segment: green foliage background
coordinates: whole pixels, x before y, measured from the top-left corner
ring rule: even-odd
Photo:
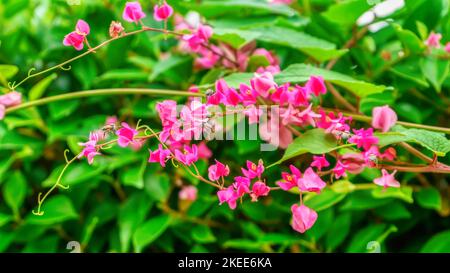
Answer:
[[[139,119],[158,128],[159,122],[154,106],[161,98],[138,96],[118,96],[93,98],[53,103],[43,107],[29,109],[7,116],[0,126],[0,252],[68,252],[66,246],[69,241],[80,241],[85,252],[212,252],[235,251],[266,252],[365,252],[369,241],[379,241],[383,252],[450,252],[450,192],[448,175],[403,173],[398,175],[403,190],[384,193],[375,187],[362,188],[357,185],[368,184],[381,173],[377,170],[369,170],[336,184],[319,196],[309,196],[306,203],[319,212],[319,219],[313,228],[302,236],[290,228],[290,205],[298,201],[295,194],[276,192],[256,203],[246,202],[233,211],[219,205],[213,188],[192,179],[182,170],[169,166],[165,169],[145,163],[148,157],[146,149],[139,151],[112,148],[92,166],[80,160],[70,167],[62,182],[71,188],[53,195],[44,205],[45,215],[41,217],[32,215],[38,193],[53,184],[64,163],[63,151],[68,148],[74,155],[81,150],[77,143],[85,140],[90,131],[102,126],[107,116],[114,115],[132,123]],[[449,4],[447,0],[406,0],[405,6],[391,15],[389,25],[378,32],[368,32],[349,50],[340,50],[358,29],[354,25],[357,18],[371,7],[367,1],[300,0],[290,7],[268,5],[265,1],[235,0],[209,1],[168,1],[182,15],[191,10],[199,11],[215,29],[214,39],[239,47],[255,38],[259,46],[274,50],[280,56],[282,69],[290,68],[277,77],[278,81],[302,82],[311,74],[323,73],[302,63],[325,65],[331,59],[342,56],[333,69],[337,74],[323,75],[342,89],[345,97],[369,116],[374,106],[389,104],[403,121],[449,127],[450,109],[449,91],[450,83],[448,58],[437,58],[444,50],[428,54],[422,42],[432,30],[442,33],[444,42],[450,40]],[[60,71],[29,81],[19,89],[28,100],[80,90],[119,87],[160,88],[186,90],[192,83],[209,84],[227,71],[192,71],[192,57],[175,52],[176,41],[154,33],[145,34],[117,41],[91,55],[73,63],[71,71]],[[96,45],[107,38],[110,20],[119,20],[125,1],[103,0],[80,0],[82,5],[69,5],[63,0],[1,0],[0,5],[0,82],[4,87],[8,81],[24,78],[29,68],[44,69],[76,55],[73,49],[62,46],[62,37],[72,30],[77,19],[84,18],[91,26],[90,43]],[[262,157],[266,163],[277,162],[283,155],[283,151],[259,153],[259,141],[216,141],[208,144],[216,157],[236,171],[249,159],[255,161]],[[178,184],[198,184],[199,199],[186,210],[177,200]],[[266,172],[269,183],[277,181],[284,166],[277,165]],[[146,25],[161,27],[151,19],[152,1],[141,1],[147,12]],[[421,163],[399,147],[399,159]],[[236,74],[227,78],[230,82],[248,79],[248,74]],[[311,156],[303,154],[294,159],[305,167]],[[328,94],[324,100],[325,106],[334,106],[333,97]],[[442,155],[448,152],[448,143],[443,142]],[[136,29],[135,25],[123,23],[127,30]],[[450,163],[449,155],[440,158],[441,162]],[[163,52],[170,52],[169,60],[161,58]],[[205,172],[208,162],[201,162],[201,171]]]

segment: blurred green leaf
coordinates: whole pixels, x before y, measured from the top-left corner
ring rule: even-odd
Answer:
[[[448,75],[449,71],[449,60],[440,60],[434,57],[429,57],[421,59],[420,66],[423,74],[432,85],[439,94],[441,91],[441,86],[444,81]]]
[[[386,188],[380,187],[376,187],[376,188],[372,190],[372,195],[376,198],[391,198],[391,197],[400,199],[408,203],[413,203],[412,193],[413,191],[411,187],[402,185],[400,188],[396,188],[390,187]]]
[[[47,89],[50,85],[57,77],[58,76],[54,73],[40,81],[31,88],[28,94],[28,98],[30,101],[35,100],[36,100],[42,97]]]
[[[450,252],[450,230],[448,230],[439,233],[430,238],[422,248],[420,251],[422,253],[446,253]]]
[[[347,1],[342,1],[333,5],[329,7],[327,11],[323,12],[322,14],[325,18],[334,23],[338,26],[341,26],[346,28],[350,27],[355,24],[357,20],[365,11],[369,10],[370,6],[367,0],[345,0]]]
[[[217,240],[216,238],[209,227],[204,225],[197,225],[192,228],[192,232],[191,235],[194,240],[199,243],[202,244],[212,243],[216,241]]]
[[[419,191],[415,193],[415,200],[417,200],[418,204],[423,207],[429,209],[431,209],[440,210],[442,205],[441,195],[437,189],[433,187],[429,187],[427,188],[423,188]]]
[[[68,197],[62,195],[58,195],[46,200],[42,207],[42,211],[44,212],[44,215],[40,216],[35,215],[31,213],[26,217],[26,223],[30,224],[41,225],[52,225],[64,222],[68,220],[75,219],[79,216],[78,215],[74,208],[72,203]]]
[[[161,215],[153,218],[145,222],[139,226],[133,235],[133,244],[136,252],[141,252],[146,246],[150,244],[160,236],[169,226],[171,219],[169,215]]]
[[[345,198],[346,194],[340,193],[338,193],[327,188],[323,190],[320,194],[312,193],[305,197],[304,200],[305,205],[317,211],[321,211],[326,209],[336,204],[341,201]]]
[[[349,213],[343,213],[339,215],[338,215],[328,231],[326,237],[326,241],[327,251],[331,251],[338,247],[345,239],[348,235],[350,231],[351,223],[351,214]]]
[[[19,211],[23,203],[26,196],[27,188],[27,183],[23,174],[16,170],[9,178],[5,184],[3,188],[3,196],[6,203],[12,210],[17,219],[19,216]]]

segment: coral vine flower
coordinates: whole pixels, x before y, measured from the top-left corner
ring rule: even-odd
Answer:
[[[6,107],[10,107],[15,106],[21,104],[22,100],[22,94],[16,91],[13,91],[1,96],[0,97],[0,105],[3,105],[6,109]]]
[[[163,3],[164,4],[160,6],[156,5],[154,7],[154,19],[157,21],[162,21],[168,19],[173,13],[173,9],[170,5],[169,6],[165,0]]]
[[[198,161],[198,151],[197,144],[196,146],[195,144],[190,147],[187,145],[184,146],[184,150],[182,153],[179,149],[175,150],[175,155],[176,159],[183,163],[183,164],[188,166],[197,161]]]
[[[391,147],[388,147],[380,156],[381,158],[386,160],[391,161],[395,159],[397,155],[395,148]]]
[[[208,176],[211,181],[216,181],[220,179],[220,177],[224,177],[228,176],[230,172],[229,167],[216,160],[216,164],[212,165],[208,168]]]
[[[429,35],[429,36],[425,42],[426,45],[431,48],[439,48],[440,46],[440,41],[442,37],[443,36],[439,33],[431,32]]]
[[[347,175],[346,171],[348,167],[348,166],[341,162],[342,161],[337,161],[336,165],[333,169],[333,172],[336,178],[338,179],[342,177],[346,177]]]
[[[291,173],[286,172],[282,172],[282,177],[284,181],[280,181],[276,183],[280,188],[286,191],[287,191],[297,186],[298,186],[298,181],[301,177],[302,175],[299,169],[294,166],[295,165],[290,165],[289,167],[291,171]]]
[[[83,150],[78,157],[78,158],[85,157],[88,159],[88,162],[90,165],[93,164],[94,157],[97,155],[101,155],[97,150],[96,145],[96,141],[92,140],[89,141],[85,143],[79,143],[80,146],[84,146],[84,148]]]
[[[254,183],[252,187],[252,192],[250,195],[252,199],[252,202],[256,202],[260,196],[266,196],[268,195],[270,191],[270,187],[269,187],[264,183],[260,181],[258,181]]]
[[[259,117],[263,114],[263,110],[261,109],[260,109],[254,105],[252,105],[248,107],[247,108],[243,113],[248,117],[249,124],[253,124],[258,122],[259,121]]]
[[[197,193],[198,191],[196,187],[191,185],[187,186],[183,186],[181,190],[179,192],[178,196],[180,200],[195,201],[197,198]]]
[[[326,94],[327,90],[323,79],[321,76],[311,76],[307,83],[306,83],[305,87],[308,91],[310,93],[315,94],[313,95],[318,96],[321,94]]]
[[[447,42],[445,46],[445,51],[448,53],[450,53],[450,42]]]
[[[316,221],[318,216],[316,212],[313,210],[303,205],[297,206],[299,205],[295,204],[291,206],[291,210],[293,215],[292,224],[292,228],[296,231],[302,233],[309,229],[313,226]]]
[[[349,140],[350,143],[352,143],[356,144],[358,148],[364,148],[362,149],[367,150],[373,145],[378,144],[378,138],[374,136],[373,135],[373,130],[374,129],[370,128],[366,130],[364,128],[357,130],[353,130],[354,134]]]
[[[320,192],[326,185],[326,183],[315,173],[311,167],[309,167],[304,173],[302,178],[298,179],[298,186],[301,191],[306,191],[320,193]]]
[[[110,25],[109,32],[110,37],[112,38],[116,38],[120,36],[124,31],[124,29],[121,23],[120,22],[112,21]]]
[[[258,161],[258,165],[248,160],[247,161],[246,163],[247,169],[242,168],[242,171],[245,177],[247,177],[250,179],[257,178],[255,177],[260,177],[263,172],[264,172],[264,168],[263,161],[261,160]]]
[[[127,123],[123,122],[122,124],[122,128],[121,128],[115,132],[118,137],[118,145],[122,147],[126,147],[131,143],[133,142],[134,138],[138,133],[138,131],[130,127]]]
[[[396,187],[396,188],[400,187],[400,183],[394,178],[394,176],[397,171],[395,170],[390,174],[384,169],[382,169],[382,176],[378,178],[374,179],[374,183],[378,185],[385,187],[383,188],[392,187]]]
[[[198,52],[201,48],[201,46],[208,43],[209,39],[212,35],[213,32],[211,27],[203,25],[200,24],[197,30],[197,31],[192,34],[186,35],[183,36],[183,40],[186,41],[189,48],[191,50],[194,52]]]
[[[152,163],[159,162],[162,167],[165,167],[166,165],[166,161],[170,158],[171,152],[167,149],[163,149],[163,148],[162,144],[159,144],[158,149],[154,151],[153,151],[149,149],[150,155],[148,161],[148,162]]]
[[[240,84],[239,89],[242,102],[243,105],[246,106],[250,105],[255,104],[258,96],[258,92],[257,94],[252,88],[245,84]]]
[[[200,142],[197,148],[198,148],[198,157],[204,159],[208,159],[212,156],[212,152],[208,147],[205,142]]]
[[[0,120],[3,120],[5,116],[6,107],[2,104],[0,104]]]
[[[132,23],[133,22],[137,24],[140,20],[146,17],[146,15],[142,10],[142,8],[139,2],[127,2],[122,16],[124,20]]]
[[[266,98],[270,95],[270,90],[276,88],[276,84],[273,79],[273,75],[268,72],[266,72],[262,74],[255,73],[255,77],[250,80],[251,87],[260,95]]]
[[[325,156],[326,155],[321,155],[323,156],[313,156],[313,162],[311,164],[312,167],[316,167],[318,170],[322,170],[323,167],[328,167],[330,165]]]
[[[233,187],[235,188],[238,196],[241,197],[245,194],[248,193],[250,193],[250,187],[251,181],[248,177],[238,176],[234,178],[234,180]]]
[[[397,121],[397,116],[395,112],[387,105],[380,107],[374,107],[372,111],[372,127],[379,129],[383,132],[387,132],[393,126],[394,126]]]
[[[86,37],[90,32],[90,28],[88,24],[84,21],[80,19],[77,23],[76,26],[75,30],[64,37],[63,44],[66,46],[72,46],[78,51],[82,50],[84,46],[84,43],[86,39]]]
[[[234,190],[232,186],[222,190],[219,190],[217,193],[219,199],[219,203],[220,205],[224,203],[225,202],[227,202],[230,208],[231,209],[235,209],[237,204],[236,203],[237,198],[238,200],[238,195]]]

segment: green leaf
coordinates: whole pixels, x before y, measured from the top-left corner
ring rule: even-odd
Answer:
[[[427,241],[420,251],[422,253],[449,253],[450,251],[450,230],[448,230],[439,233],[435,235]]]
[[[253,13],[264,14],[276,14],[288,16],[293,16],[297,12],[286,5],[276,5],[270,4],[266,1],[252,0],[233,0],[213,1],[209,1],[202,1],[201,6],[194,2],[190,3],[185,2],[182,4],[189,9],[194,10],[207,17],[218,17],[225,14],[230,14],[234,16],[239,15],[243,16],[247,16]]]
[[[250,80],[254,77],[254,74],[252,73],[234,73],[230,75],[223,78],[229,86],[234,88],[238,88],[241,83],[247,84],[248,85],[250,84]]]
[[[430,55],[429,57],[421,59],[420,66],[422,72],[427,79],[432,85],[437,92],[440,93],[442,84],[448,75],[449,71],[449,60],[441,60]]]
[[[120,240],[121,246],[121,251],[126,253],[129,249],[129,244],[132,237],[138,226],[143,222],[153,203],[151,199],[144,193],[138,193],[132,195],[122,207],[120,208],[118,217],[119,233]]]
[[[192,230],[191,235],[194,240],[198,243],[203,244],[212,243],[216,241],[217,240],[216,238],[209,227],[204,225],[196,225]]]
[[[97,67],[95,62],[94,59],[90,58],[86,58],[74,65],[72,69],[75,76],[80,82],[82,85],[83,89],[89,89],[92,85],[97,75]]]
[[[354,191],[356,187],[354,184],[347,180],[340,180],[335,182],[330,186],[331,190],[337,193],[342,193],[346,194]]]
[[[384,219],[388,221],[393,221],[407,219],[411,218],[412,215],[402,203],[398,201],[394,201],[386,205],[379,207],[375,209],[375,213],[380,216]]]
[[[19,69],[18,67],[14,65],[9,65],[4,64],[0,65],[0,76],[4,79],[6,80],[11,78],[15,76],[18,73]]]
[[[316,221],[310,230],[307,231],[306,235],[314,241],[317,241],[321,239],[327,232],[334,223],[334,212],[333,208],[328,208],[330,209],[322,210],[318,215],[318,217]]]
[[[374,198],[371,193],[371,191],[365,190],[359,190],[352,193],[348,195],[344,203],[342,204],[340,209],[344,211],[347,210],[365,210],[375,208],[386,204],[392,201],[392,199],[384,198]]]
[[[357,20],[365,11],[369,10],[370,6],[367,0],[348,0],[346,1],[341,1],[329,7],[328,10],[322,13],[322,16],[338,26],[342,26],[348,28],[355,24]]]
[[[228,248],[245,250],[250,251],[257,251],[261,250],[261,243],[258,242],[253,240],[245,239],[232,239],[227,241],[223,244],[224,249],[225,248]]]
[[[0,214],[0,228],[10,222],[13,218],[14,217],[10,217],[12,216],[7,214],[1,213]]]
[[[3,196],[7,205],[11,208],[15,216],[19,218],[19,211],[21,207],[26,196],[27,187],[27,183],[24,176],[18,171],[15,171],[9,178],[5,184],[3,188]]]
[[[403,29],[400,25],[393,23],[395,24],[392,24],[397,35],[397,36],[402,43],[404,47],[406,50],[406,54],[412,53],[413,54],[418,54],[422,52],[426,47],[422,40],[413,32],[409,30],[405,29]]]
[[[326,246],[328,251],[332,251],[342,243],[350,232],[351,222],[351,214],[349,213],[342,213],[337,217],[333,223],[328,231],[326,236],[325,239]]]
[[[67,117],[74,113],[80,104],[80,100],[70,100],[68,101],[59,101],[49,104],[49,108],[50,114],[53,120],[59,120]]]
[[[259,33],[256,40],[277,45],[289,47],[300,51],[312,57],[318,61],[321,62],[340,57],[348,51],[336,49],[336,45],[332,43],[310,35],[303,32],[296,31],[289,28],[270,26],[272,27],[267,27],[255,28],[251,30]]]
[[[371,225],[365,228],[358,231],[353,237],[349,245],[346,250],[346,252],[355,253],[360,253],[367,252],[368,250],[368,244],[371,242],[377,242],[377,240],[383,233],[383,232],[386,228],[386,224],[379,224],[375,225]]]
[[[293,64],[288,67],[284,70],[275,76],[276,83],[284,83],[288,82],[295,83],[301,83],[305,82],[313,75],[318,76],[322,76],[325,80],[337,85],[348,90],[353,93],[359,97],[365,97],[371,94],[383,92],[387,87],[383,85],[374,85],[374,84],[358,80],[344,74],[315,67],[310,65],[304,64]]]
[[[123,171],[121,175],[121,179],[122,183],[126,186],[132,186],[139,189],[143,189],[144,187],[144,173],[148,164],[147,160],[143,160],[140,166],[133,166],[128,169]]]
[[[42,211],[45,213],[41,217],[30,213],[26,219],[26,224],[45,225],[52,225],[64,222],[68,220],[76,219],[78,216],[77,212],[76,212],[70,199],[65,196],[59,195],[49,199],[45,201],[42,207]]]
[[[87,162],[80,162],[82,163],[73,164],[69,167],[62,177],[61,182],[64,185],[73,186],[85,182],[91,181],[97,177],[108,167],[104,165],[97,167],[89,165]],[[60,167],[55,168],[48,178],[42,182],[42,187],[50,187],[55,183],[63,168],[63,166],[58,166]]]
[[[320,193],[321,194],[312,193],[308,194],[304,199],[304,201],[305,205],[317,211],[321,211],[326,209],[336,204],[341,201],[345,198],[346,194],[341,193],[337,193],[327,188]]]
[[[35,100],[36,100],[42,97],[45,92],[50,85],[57,77],[57,76],[55,73],[43,79],[33,86],[29,92],[28,97],[30,101]]]
[[[136,231],[133,235],[133,244],[136,252],[141,252],[146,246],[150,244],[155,240],[169,227],[171,219],[168,215],[160,215],[149,220],[144,223],[138,227]]]
[[[336,138],[330,134],[328,134],[322,129],[317,128],[307,131],[297,138],[289,145],[281,159],[275,163],[271,165],[279,164],[287,160],[306,153],[317,154],[321,154],[328,153],[334,150],[352,145],[344,145],[338,146]]]
[[[402,200],[408,203],[413,203],[412,192],[413,192],[412,187],[402,185],[400,188],[394,188],[392,187],[384,188],[380,186],[372,190],[372,196],[376,198],[397,198]]]
[[[233,29],[223,28],[215,28],[213,38],[226,43],[232,46],[233,48],[238,49],[252,41],[256,39],[260,34],[259,32],[248,30]]]
[[[159,201],[161,202],[166,200],[167,199],[170,192],[170,182],[168,176],[147,171],[145,175],[144,186],[145,191],[147,192],[149,196],[153,198],[154,200]]]
[[[139,69],[115,69],[117,70],[112,70],[108,71],[100,76],[96,81],[96,82],[100,83],[110,81],[147,81],[149,73],[143,71]]]
[[[166,59],[160,61],[156,63],[151,74],[150,75],[148,79],[149,81],[153,81],[159,76],[169,70],[186,62],[190,60],[190,58],[189,57],[185,57],[173,55],[172,55]]]
[[[399,133],[404,135],[405,137],[403,141],[416,143],[428,149],[434,153],[438,156],[445,156],[450,150],[450,140],[447,139],[444,133],[434,132],[422,129],[407,129],[399,125],[392,127],[391,130]]]
[[[427,188],[423,188],[415,194],[415,198],[420,206],[425,207],[423,208],[431,209],[440,210],[442,205],[441,195],[437,189],[433,187],[429,187]]]

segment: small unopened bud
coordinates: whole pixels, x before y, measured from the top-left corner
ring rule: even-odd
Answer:
[[[121,23],[120,22],[112,21],[110,25],[109,32],[111,38],[116,38],[123,34],[124,29]]]

